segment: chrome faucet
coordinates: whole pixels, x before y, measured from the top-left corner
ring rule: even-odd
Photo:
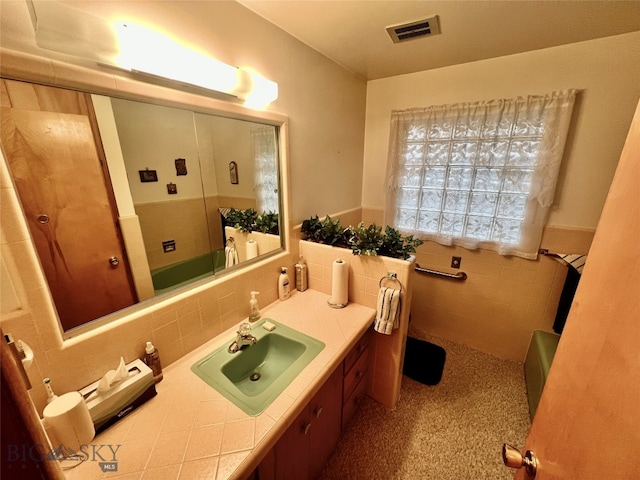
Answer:
[[[251,325],[248,323],[242,323],[239,327],[237,334],[236,340],[229,345],[228,350],[229,353],[235,353],[244,348],[256,344],[257,340],[254,336],[250,334],[251,330]]]

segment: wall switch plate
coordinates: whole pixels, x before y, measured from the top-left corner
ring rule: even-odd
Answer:
[[[451,266],[453,268],[460,268],[461,264],[461,257],[453,256],[452,255]]]

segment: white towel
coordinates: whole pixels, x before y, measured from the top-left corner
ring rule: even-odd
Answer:
[[[235,265],[239,263],[238,256],[237,252],[235,248],[230,246],[226,246],[228,247],[225,247],[225,268],[228,268]]]
[[[377,311],[373,329],[380,333],[390,335],[393,329],[397,329],[399,325],[400,303],[400,299],[401,291],[398,289],[383,287],[379,290],[377,302]]]

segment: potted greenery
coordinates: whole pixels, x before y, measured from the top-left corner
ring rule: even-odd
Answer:
[[[307,240],[332,246],[351,249],[354,255],[360,255],[375,256],[379,255],[406,260],[423,242],[418,239],[414,239],[412,235],[404,237],[397,230],[387,225],[383,233],[382,227],[374,224],[366,226],[361,221],[356,227],[350,226],[345,228],[341,226],[339,219],[331,219],[328,215],[321,221],[317,215],[302,222],[301,232],[305,235]]]
[[[257,216],[255,223],[255,229],[261,233],[265,233],[277,235],[279,234],[279,221],[278,214],[274,212],[265,212],[262,214]]]
[[[226,226],[230,226],[245,233],[250,233],[255,231],[277,235],[279,234],[279,223],[278,214],[274,212],[265,212],[258,214],[255,210],[251,208],[243,210],[231,208],[226,215]]]
[[[367,392],[369,396],[389,409],[396,408],[400,393],[402,369],[412,295],[412,281],[416,258],[412,255],[423,242],[410,236],[404,237],[396,230],[389,226],[383,228],[374,224],[366,226],[362,221],[356,226],[343,227],[338,219],[333,219],[328,216],[321,220],[316,216],[302,222],[301,232],[306,238],[299,241],[300,255],[307,259],[315,273],[310,282],[310,288],[333,296],[333,278],[324,273],[333,269],[338,258],[349,265],[351,278],[358,281],[348,281],[349,300],[376,310],[379,305],[379,295],[388,287],[401,290],[402,299],[398,316],[398,326],[389,336],[376,333],[371,344],[370,356],[385,365],[385,369],[375,369],[374,379]],[[355,257],[345,258],[350,251]],[[379,292],[374,290],[378,284]]]

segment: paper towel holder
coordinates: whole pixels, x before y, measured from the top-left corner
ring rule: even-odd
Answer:
[[[347,301],[344,303],[340,303],[334,302],[332,301],[333,297],[331,297],[327,300],[327,304],[332,308],[338,309],[345,308],[348,304],[348,298],[347,296]],[[344,264],[346,263],[341,259],[337,259],[335,263]]]
[[[340,309],[345,307],[349,304],[347,303],[333,303],[330,298],[327,302],[327,303],[331,308]]]

